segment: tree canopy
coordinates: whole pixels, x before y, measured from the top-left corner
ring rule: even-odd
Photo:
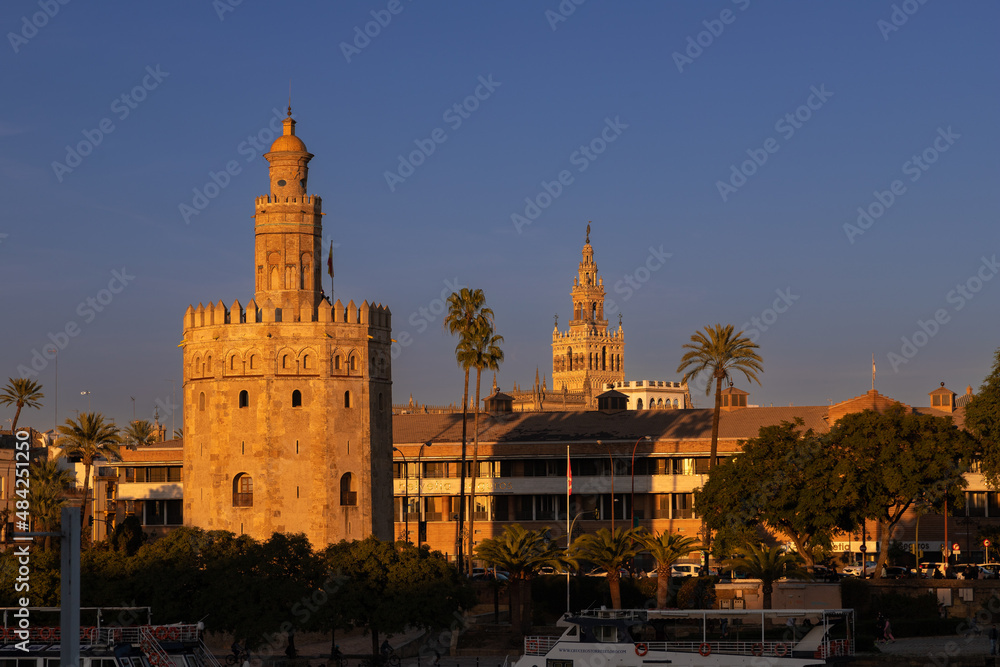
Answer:
[[[872,410],[849,414],[839,420],[824,439],[829,457],[837,462],[832,473],[837,484],[833,487],[843,521],[859,525],[866,519],[877,520],[882,538],[876,571],[880,573],[886,561],[892,530],[912,504],[919,499],[934,505],[949,494],[960,504],[963,500],[962,491],[967,483],[964,477],[976,448],[975,439],[967,432],[956,427],[950,417],[914,414],[897,404],[880,413]]]
[[[965,408],[965,425],[979,440],[979,447],[982,459],[982,472],[987,483],[994,489],[1000,488],[1000,347],[995,353],[993,369],[980,388],[979,393],[975,395]]]
[[[826,451],[823,441],[810,430],[802,431],[802,421],[794,423],[784,422],[780,425],[761,427],[758,436],[747,441],[739,454],[715,468],[702,488],[695,493],[695,503],[709,527],[715,530],[756,526],[762,526],[774,536],[781,534],[788,536],[811,568],[814,564],[814,549],[827,545],[837,523],[834,469],[837,461]]]

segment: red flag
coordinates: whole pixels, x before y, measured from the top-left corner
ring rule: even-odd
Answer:
[[[332,279],[334,275],[333,264],[333,242],[331,239],[330,249],[328,257],[327,268],[328,270],[328,274]]]
[[[568,496],[572,494],[572,474],[569,454],[567,451],[567,494]]]

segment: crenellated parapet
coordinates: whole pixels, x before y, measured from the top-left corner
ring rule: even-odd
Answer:
[[[322,200],[320,196],[314,195],[283,196],[274,194],[270,194],[261,196],[255,198],[255,207],[259,213],[261,209],[273,204],[297,204],[301,206],[313,208],[309,213],[316,213],[321,211]]]
[[[303,307],[297,312],[284,312],[282,308],[272,306],[268,304],[259,307],[252,298],[244,308],[237,299],[230,307],[226,307],[222,301],[206,305],[199,303],[197,307],[189,305],[184,315],[184,331],[201,327],[224,325],[256,324],[301,322],[306,323],[310,322],[349,325],[359,325],[367,328],[391,331],[391,310],[381,304],[369,304],[366,300],[359,308],[352,299],[346,306],[338,299],[332,306],[328,299],[323,299],[317,308]]]

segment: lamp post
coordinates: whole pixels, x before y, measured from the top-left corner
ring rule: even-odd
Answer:
[[[400,454],[403,460],[403,467],[404,495],[403,515],[404,519],[404,537],[405,541],[409,542],[408,514],[408,466],[406,458],[402,451],[393,445],[392,449]]]
[[[423,521],[424,513],[422,503],[422,465],[421,461],[422,451],[425,446],[429,447],[432,446],[432,442],[428,441],[421,444],[418,450],[417,465],[418,506],[418,533],[417,546],[419,550],[421,541],[420,534],[421,525]]]
[[[87,396],[88,402],[88,412],[92,411],[91,410],[91,401],[90,397],[91,393],[90,391],[81,391],[80,394],[82,396]]]
[[[596,518],[597,513],[597,509],[593,510],[588,510],[580,512],[573,518],[567,533],[567,553],[569,549],[572,537],[572,532],[576,522],[581,516],[594,512]],[[566,576],[566,613],[570,614],[570,576],[569,567],[567,567]]]
[[[631,460],[631,487],[630,510],[630,518],[631,528],[635,528],[634,503],[634,469],[635,455],[638,444],[644,440],[648,441],[652,441],[651,436],[646,435],[639,438],[634,445]]]
[[[58,426],[58,348],[49,348],[48,352],[52,352],[55,356],[54,362],[55,368],[55,378],[54,401],[54,436]]]

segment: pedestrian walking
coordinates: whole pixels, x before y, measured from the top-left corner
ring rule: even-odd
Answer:
[[[998,633],[998,629],[997,624],[993,624],[989,632],[989,637],[991,648],[990,655],[997,655],[998,636],[1000,638],[1000,633]]]
[[[883,636],[884,640],[891,643],[895,643],[895,638],[891,631],[891,627],[888,617],[884,618]]]

